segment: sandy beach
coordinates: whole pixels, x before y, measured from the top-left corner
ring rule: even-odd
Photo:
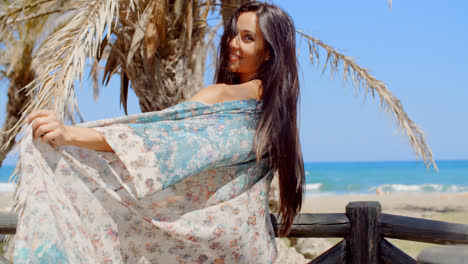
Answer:
[[[434,193],[408,194],[400,193],[398,194],[376,195],[365,195],[317,196],[307,197],[304,202],[303,208],[302,212],[313,213],[337,213],[344,212],[347,204],[352,201],[378,201],[382,207],[382,212],[392,214],[398,214],[415,217],[431,217],[437,214],[443,213],[464,212],[468,212],[468,193],[442,193],[432,194]]]
[[[0,211],[4,211],[8,210],[10,205],[11,205],[11,197],[9,195],[2,193],[0,193]]]

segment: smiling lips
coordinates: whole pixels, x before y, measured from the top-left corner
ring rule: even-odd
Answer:
[[[229,56],[229,60],[231,61],[235,61],[240,59],[240,57],[239,56],[232,53],[230,53]]]

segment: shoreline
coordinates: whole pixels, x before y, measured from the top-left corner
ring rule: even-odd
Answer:
[[[314,196],[306,196],[303,203],[302,213],[340,213],[345,212],[345,208],[348,203],[352,201],[378,201],[382,207],[382,212],[386,213],[417,217],[431,216],[436,213],[459,212],[468,212],[468,203],[466,203],[468,196],[468,192],[462,192],[458,193],[398,193],[375,195],[377,194],[354,194],[336,195]],[[320,198],[326,198],[326,202],[322,202]]]
[[[4,193],[0,192],[0,211],[9,211],[11,203],[12,198],[11,193],[9,194]]]

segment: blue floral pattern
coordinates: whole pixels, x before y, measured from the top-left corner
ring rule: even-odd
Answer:
[[[32,140],[30,133],[25,135],[21,147],[20,165],[21,169],[16,198],[18,202],[19,222],[14,241],[13,259],[15,263],[260,263],[275,263],[277,253],[273,230],[268,211],[268,191],[273,175],[263,160],[257,163],[252,152],[252,144],[261,108],[261,101],[251,100],[240,100],[209,105],[199,102],[184,102],[164,110],[87,123],[80,125],[97,129],[105,138],[116,153],[101,152],[70,146],[59,147]]]

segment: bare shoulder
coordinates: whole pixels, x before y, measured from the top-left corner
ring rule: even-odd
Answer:
[[[209,104],[213,104],[215,103],[222,102],[227,84],[214,84],[204,88],[199,91],[188,100],[189,101],[197,101]]]
[[[187,101],[199,101],[205,103],[211,104],[229,101],[241,100],[252,99],[260,99],[258,91],[258,85],[251,83],[244,83],[242,84],[229,85],[225,84],[214,84],[206,87],[197,92],[194,96],[193,96]]]

